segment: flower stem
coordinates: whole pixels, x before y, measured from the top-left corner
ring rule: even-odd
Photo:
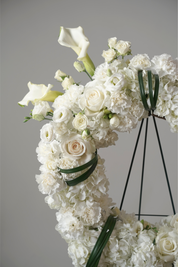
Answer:
[[[88,70],[83,71],[87,74],[91,81],[93,81],[92,77],[90,75],[87,71]]]

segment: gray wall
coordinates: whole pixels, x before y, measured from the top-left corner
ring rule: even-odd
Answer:
[[[73,63],[76,59],[76,55],[72,50],[60,46],[57,41],[60,26],[71,27],[82,26],[91,44],[88,52],[96,65],[103,62],[102,53],[103,49],[107,49],[107,39],[115,36],[119,39],[132,41],[132,54],[147,53],[150,57],[166,52],[176,58],[177,36],[176,22],[177,14],[177,0],[92,0],[88,1],[82,0],[29,0],[1,0],[1,35],[2,39],[1,84],[1,215],[1,267],[56,267],[73,266],[68,256],[66,243],[54,229],[56,224],[55,213],[44,202],[44,197],[38,190],[35,180],[35,174],[39,173],[39,163],[37,162],[35,150],[39,140],[39,131],[43,123],[33,121],[23,124],[23,118],[28,115],[32,106],[22,109],[17,104],[29,90],[26,85],[28,81],[35,83],[54,84],[54,90],[61,90],[59,83],[52,78],[58,68],[72,75],[76,81],[84,83],[88,81],[84,74],[78,74],[73,67]],[[144,213],[172,214],[172,210],[155,133],[151,117],[148,138],[148,142],[142,208]],[[120,201],[138,130],[138,128],[130,133],[119,134],[119,139],[116,146],[100,150],[99,154],[106,159],[105,163],[107,174],[110,180],[110,194],[119,207]],[[158,124],[174,198],[177,203],[177,166],[176,134],[171,134],[168,123],[159,119]],[[142,136],[123,208],[128,212],[137,212],[138,206],[143,144],[143,136]]]

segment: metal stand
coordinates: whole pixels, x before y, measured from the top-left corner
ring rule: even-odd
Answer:
[[[138,220],[140,220],[140,216],[156,216],[165,217],[169,215],[146,214],[141,214],[142,195],[143,187],[144,172],[145,162],[146,149],[147,141],[148,124],[149,118],[146,119],[145,137],[144,144],[143,157],[142,168],[141,181],[140,192],[139,207],[138,214],[135,214],[138,216]],[[173,199],[170,185],[168,176],[165,162],[161,144],[157,126],[155,117],[153,115],[153,120],[157,137],[158,142],[162,160],[168,187],[169,193],[174,214],[176,213]],[[139,140],[143,125],[144,119],[142,119],[136,142],[132,158],[128,174],[124,190],[120,206],[120,211],[122,208],[123,204],[127,188],[130,177],[131,172],[135,156]]]

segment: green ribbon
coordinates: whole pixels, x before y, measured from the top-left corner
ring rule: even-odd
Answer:
[[[159,76],[156,74],[153,75],[155,79],[155,83],[154,96],[153,96],[152,79],[152,75],[151,71],[149,71],[147,72],[148,78],[149,97],[150,99],[151,107],[149,107],[147,102],[147,98],[145,94],[144,83],[143,84],[142,70],[139,70],[138,73],[139,88],[140,88],[141,99],[144,106],[145,110],[150,111],[152,110],[153,112],[156,108],[156,105],[158,97],[159,89]]]
[[[104,226],[96,243],[91,253],[88,261],[86,267],[97,267],[103,250],[107,243],[112,233],[116,223],[117,219],[117,217],[115,217],[112,215],[110,215],[107,220]]]
[[[72,180],[68,180],[64,181],[66,182],[68,186],[74,186],[86,180],[92,173],[95,169],[97,165],[98,161],[98,159],[97,150],[95,153],[95,157],[91,160],[85,164],[82,165],[78,167],[70,169],[60,169],[59,171],[62,173],[70,174],[71,173],[75,173],[83,170],[89,167],[90,167],[87,171],[78,177]]]

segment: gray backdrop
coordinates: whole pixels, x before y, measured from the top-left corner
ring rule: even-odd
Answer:
[[[82,0],[29,0],[1,0],[1,35],[2,39],[1,84],[1,215],[1,267],[57,267],[72,266],[72,262],[67,253],[67,245],[54,228],[57,223],[55,217],[55,211],[51,210],[44,202],[44,196],[38,190],[34,175],[39,173],[39,163],[37,162],[35,150],[39,141],[39,131],[43,123],[33,121],[23,124],[23,118],[28,115],[32,106],[21,108],[17,104],[28,91],[27,85],[28,81],[35,83],[54,84],[54,90],[62,90],[59,83],[53,79],[56,70],[60,69],[72,75],[75,80],[84,83],[88,81],[84,74],[78,74],[72,65],[77,56],[72,50],[61,46],[57,42],[60,26],[75,27],[81,25],[90,41],[89,54],[97,66],[103,62],[102,51],[107,49],[107,39],[115,36],[122,40],[132,41],[132,54],[147,53],[150,57],[166,52],[176,58],[177,36],[176,20],[177,16],[177,0],[92,0],[88,1]],[[145,179],[143,193],[142,211],[146,213],[173,214],[157,142],[151,118],[150,122],[146,160]],[[119,207],[120,201],[138,130],[138,128],[129,133],[119,134],[119,139],[116,146],[100,150],[99,154],[106,159],[105,163],[107,174],[110,180],[110,194]],[[176,204],[177,190],[177,169],[176,134],[171,134],[168,123],[159,119],[158,123],[173,194]],[[123,209],[129,212],[138,212],[138,206],[143,144],[143,137],[142,135]]]

